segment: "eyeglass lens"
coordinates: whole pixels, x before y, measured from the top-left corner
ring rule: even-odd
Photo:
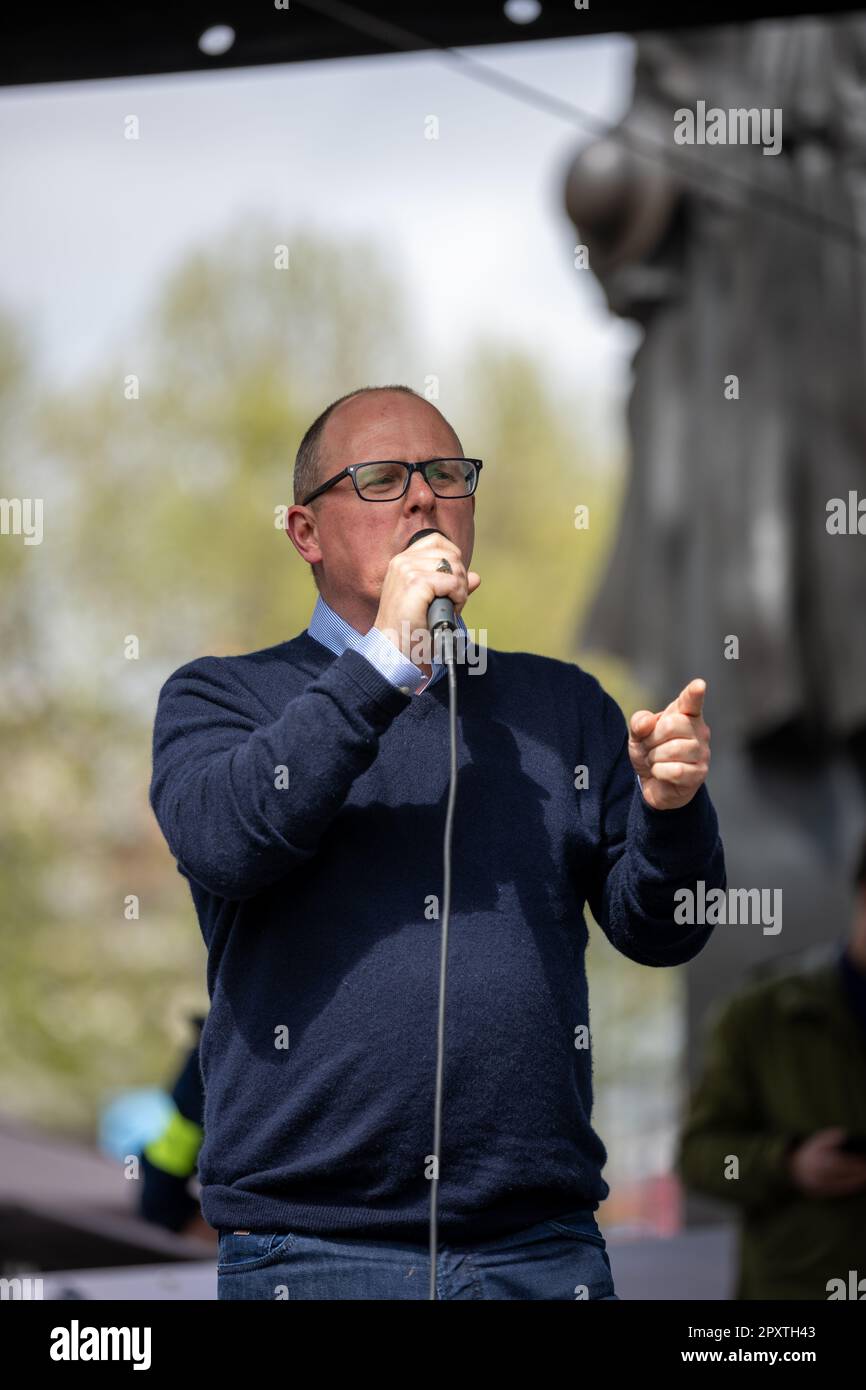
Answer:
[[[399,463],[383,462],[366,464],[356,470],[355,479],[359,492],[365,499],[387,500],[400,497],[406,484],[407,468]],[[426,470],[427,481],[434,493],[441,496],[466,496],[472,492],[477,471],[474,464],[464,459],[446,459],[434,461]]]

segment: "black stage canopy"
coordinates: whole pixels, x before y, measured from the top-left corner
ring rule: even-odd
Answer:
[[[426,0],[364,0],[359,6],[336,0],[179,0],[161,5],[137,0],[116,0],[112,3],[11,3],[0,11],[0,84],[6,85],[131,76],[369,55],[401,51],[584,36],[596,33],[728,24],[758,19],[821,12],[814,0],[727,0],[724,5],[667,2],[638,4],[620,0],[589,0],[586,10],[567,0]],[[199,47],[201,37],[221,25],[235,31],[230,48],[210,56]],[[832,4],[834,14],[864,8],[842,2]],[[210,46],[220,49],[220,35],[217,31]]]

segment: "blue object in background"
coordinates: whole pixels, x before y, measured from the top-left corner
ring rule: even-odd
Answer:
[[[100,1149],[109,1156],[122,1162],[127,1156],[137,1154],[164,1129],[175,1107],[170,1094],[159,1088],[138,1088],[120,1092],[103,1107],[98,1124],[97,1142]]]

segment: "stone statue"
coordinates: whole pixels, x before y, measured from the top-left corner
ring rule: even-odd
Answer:
[[[636,319],[646,330],[636,355],[629,415],[632,461],[630,486],[607,574],[581,635],[585,646],[606,649],[629,662],[653,696],[682,685],[694,671],[708,678],[713,730],[746,746],[767,740],[785,757],[843,742],[863,764],[866,749],[866,535],[827,533],[828,502],[866,494],[866,20],[857,16],[773,22],[639,37],[633,106],[613,135],[580,151],[567,175],[566,206],[613,312]],[[778,108],[783,117],[781,150],[765,155],[760,145],[677,145],[674,113],[699,103],[718,108]],[[850,228],[852,236],[811,225],[810,215]]]
[[[782,891],[782,931],[771,936],[752,925],[716,929],[711,948],[684,968],[687,988],[686,1066],[693,1075],[700,1062],[707,1005],[737,990],[750,970],[840,935],[851,918],[850,866],[864,834],[866,752],[866,17],[858,14],[639,36],[633,105],[618,128],[578,153],[566,177],[565,204],[612,311],[643,326],[628,409],[631,475],[609,566],[578,639],[584,647],[609,651],[632,666],[651,702],[696,674],[708,680],[706,711],[713,737],[711,792],[719,814],[730,886]],[[777,152],[764,153],[765,143],[677,143],[678,113],[700,105],[732,114],[779,110],[782,134]],[[722,1216],[708,1200],[690,1193],[686,1206],[689,1221]],[[828,527],[835,498],[850,519],[847,532]]]

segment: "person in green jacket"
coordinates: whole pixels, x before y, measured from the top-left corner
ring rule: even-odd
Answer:
[[[866,1299],[866,844],[855,875],[855,908],[848,936],[828,946],[814,948],[770,978],[757,979],[709,1012],[702,1072],[689,1097],[675,1164],[687,1187],[738,1205],[740,1221],[739,1266],[735,1299]]]

